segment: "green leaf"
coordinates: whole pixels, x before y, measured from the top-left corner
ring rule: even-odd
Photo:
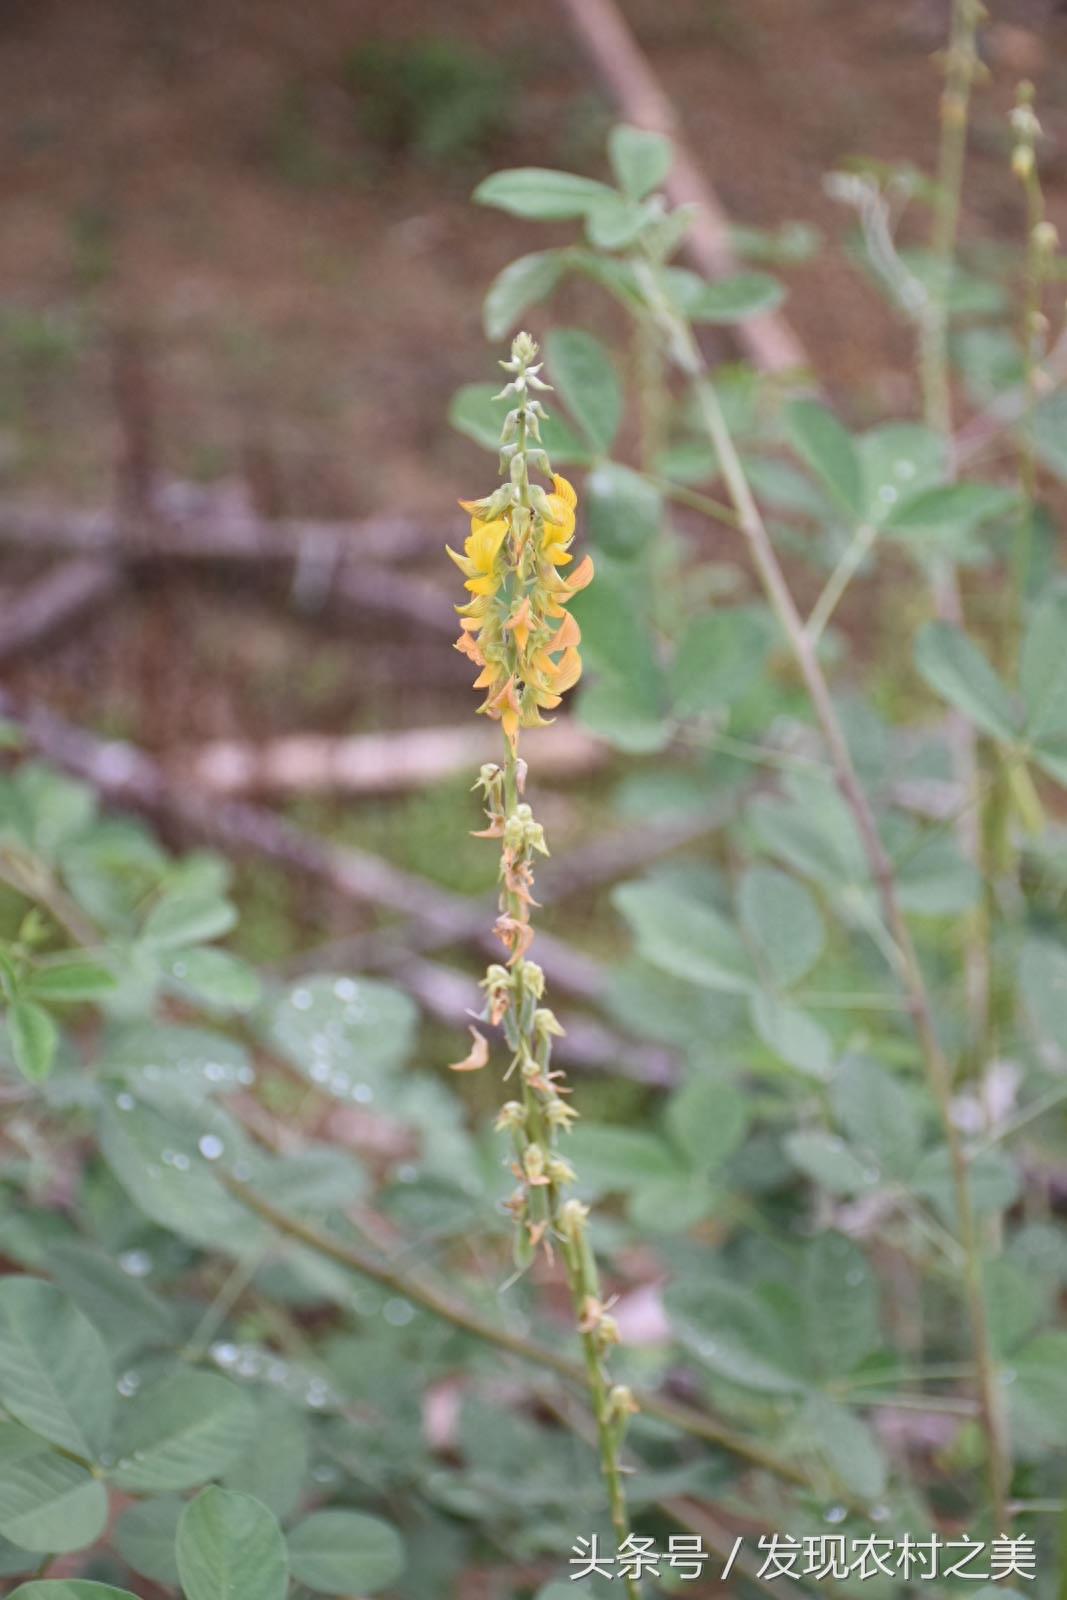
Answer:
[[[638,238],[649,225],[657,221],[659,211],[655,201],[640,203],[612,192],[592,207],[586,215],[585,228],[588,241],[600,250],[613,251],[624,249]]]
[[[633,686],[637,703],[650,714],[660,713],[664,693],[664,687],[649,630],[635,598],[633,583],[616,572],[599,573],[595,581],[575,597],[570,608],[582,630],[583,654],[591,666]]]
[[[1026,710],[1026,731],[1028,739],[1036,746],[1053,741],[1062,741],[1067,735],[1067,599],[1061,595],[1050,595],[1035,607],[1022,644],[1020,664],[1020,687]]]
[[[816,964],[825,946],[826,932],[820,908],[808,889],[786,873],[772,867],[756,866],[745,871],[738,893],[738,906],[741,923],[775,984],[787,987],[798,981]]]
[[[886,1177],[906,1182],[913,1174],[921,1152],[923,1130],[921,1113],[914,1096],[879,1063],[859,1056],[848,1056],[839,1065],[833,1085],[832,1097],[835,1114],[853,1146],[864,1154],[871,1156]]]
[[[288,1558],[285,1539],[273,1514],[255,1498],[213,1486],[204,1489],[185,1509],[177,1531],[176,1554],[180,1578],[187,1600],[284,1600],[288,1586]]]
[[[736,254],[747,261],[766,262],[771,264],[794,265],[806,262],[818,253],[821,243],[820,232],[807,222],[787,221],[774,230],[736,224],[730,227],[730,237]]]
[[[1067,1332],[1053,1331],[1039,1335],[1014,1356],[1011,1367],[1004,1377],[1011,1377],[1005,1388],[1005,1400],[1008,1407],[1014,1445],[1020,1458],[1025,1461],[1039,1460],[1067,1446]]]
[[[166,965],[167,976],[180,993],[209,1010],[224,1013],[249,1011],[259,1002],[263,987],[254,968],[225,950],[206,947],[179,951]]]
[[[9,1035],[16,1064],[25,1078],[32,1082],[40,1081],[48,1076],[53,1066],[58,1043],[58,1031],[50,1014],[32,1001],[15,1000],[8,1010],[6,1016]]]
[[[833,1065],[834,1053],[833,1041],[822,1024],[806,1011],[765,991],[751,994],[749,1005],[753,1028],[761,1040],[786,1063],[808,1076],[824,1082],[829,1076]]]
[[[26,992],[36,998],[51,1003],[76,1003],[96,1000],[115,988],[117,982],[112,972],[99,964],[87,961],[80,954],[70,957],[54,958],[34,971],[24,986]]]
[[[640,200],[662,186],[670,170],[673,159],[673,150],[670,140],[663,135],[626,124],[618,124],[611,129],[608,139],[608,150],[613,172],[620,186],[631,198]]]
[[[102,1337],[72,1301],[53,1286],[33,1277],[8,1277],[0,1281],[0,1401],[11,1415],[35,1433],[85,1458],[96,1459],[108,1441],[114,1408],[115,1378]]]
[[[855,441],[861,464],[865,490],[864,522],[881,525],[895,506],[939,485],[945,476],[946,464],[944,443],[937,434],[922,425],[911,423],[890,423],[868,431]]]
[[[774,639],[774,629],[765,611],[753,607],[734,607],[696,616],[689,623],[682,637],[671,672],[671,684],[677,716],[695,716],[731,704],[747,695],[763,669]]]
[[[20,767],[11,781],[20,812],[21,832],[25,842],[48,862],[55,862],[63,851],[86,832],[93,820],[97,804],[96,797],[86,784],[66,777],[43,765],[33,762]]]
[[[1067,947],[1051,940],[1032,938],[1026,939],[1020,957],[1019,975],[1022,993],[1030,1020],[1044,1048],[1054,1053],[1055,1060],[1062,1061],[1067,1055]]]
[[[17,1423],[0,1423],[0,1535],[25,1549],[56,1554],[81,1549],[96,1542],[106,1525],[108,1502],[106,1488],[78,1463],[58,1453],[53,1447]]]
[[[230,931],[236,923],[237,915],[232,903],[210,892],[191,892],[179,889],[166,894],[153,906],[143,926],[142,935],[145,942],[158,949],[169,950],[212,940]]]
[[[878,1186],[879,1174],[840,1138],[826,1132],[800,1130],[787,1136],[783,1144],[787,1154],[799,1170],[830,1194],[855,1195],[868,1192]]]
[[[136,1573],[166,1587],[178,1587],[179,1574],[175,1551],[175,1541],[179,1522],[185,1509],[185,1502],[177,1495],[139,1501],[129,1507],[121,1516],[114,1530],[114,1543],[121,1556]]]
[[[129,1590],[117,1588],[109,1584],[83,1579],[43,1579],[32,1581],[20,1586],[9,1600],[139,1600]]]
[[[576,710],[577,719],[583,728],[618,750],[631,754],[649,754],[663,750],[670,740],[672,732],[671,724],[634,692],[633,685],[623,680],[601,679],[585,684],[580,693]]]
[[[102,1153],[115,1177],[145,1215],[163,1227],[206,1248],[229,1250],[239,1254],[261,1242],[264,1225],[219,1184],[210,1161],[225,1157],[229,1162],[250,1155],[242,1132],[227,1115],[208,1105],[168,1104],[164,1110],[136,1101],[132,1095],[121,1091],[101,1106],[98,1116],[98,1136]]]
[[[697,1171],[711,1171],[723,1164],[743,1142],[748,1126],[747,1099],[734,1083],[705,1072],[693,1075],[685,1085],[671,1095],[665,1115],[665,1125],[673,1142]]]
[[[130,1088],[151,1098],[161,1086],[187,1100],[202,1099],[216,1093],[232,1092],[251,1083],[254,1075],[248,1051],[236,1040],[214,1029],[170,1024],[154,1017],[135,1020],[109,1029],[101,1045],[101,1068],[111,1077],[125,1078]]]
[[[259,1405],[255,1429],[244,1451],[231,1462],[225,1473],[225,1487],[250,1495],[261,1501],[279,1518],[288,1517],[300,1502],[308,1465],[308,1434],[303,1414],[282,1396],[267,1396]]]
[[[585,504],[588,532],[594,545],[621,560],[638,557],[655,542],[660,530],[662,515],[662,497],[658,489],[641,474],[626,466],[610,461],[597,462],[587,477],[585,487]]]
[[[639,1129],[588,1122],[584,1118],[568,1136],[561,1153],[575,1166],[582,1184],[603,1193],[623,1193],[640,1186],[650,1179],[670,1178],[677,1174],[677,1159],[668,1146],[656,1135]]]
[[[769,1394],[795,1394],[803,1391],[807,1384],[796,1368],[796,1334],[777,1314],[774,1307],[743,1284],[705,1278],[698,1281],[678,1281],[667,1291],[666,1304],[677,1335],[687,1349],[717,1375],[746,1388]]]
[[[898,840],[894,839],[892,854],[900,863],[897,881],[900,904],[906,912],[926,916],[958,916],[973,908],[978,902],[982,889],[982,878],[975,866],[963,856],[957,841],[943,830],[900,827]],[[901,819],[891,819],[891,826]]]
[[[1011,695],[985,656],[966,633],[946,623],[938,621],[927,624],[919,635],[916,647],[916,664],[922,677],[939,695],[959,710],[981,730],[997,739],[1010,743],[1015,741],[1019,727],[1019,717]]]
[[[600,454],[608,454],[617,432],[622,414],[622,392],[613,363],[605,347],[591,335],[576,329],[553,329],[546,340],[545,353],[548,372],[568,411],[579,425],[594,450]]]
[[[862,467],[852,438],[828,409],[816,401],[796,399],[787,406],[785,416],[788,437],[795,451],[839,502],[855,518],[862,521],[865,505],[865,494]]]
[[[801,1277],[807,1334],[813,1367],[832,1383],[848,1375],[880,1346],[878,1289],[873,1272],[862,1250],[843,1234],[829,1231],[819,1234],[803,1252]]]
[[[567,253],[558,249],[525,255],[510,263],[495,278],[486,295],[483,308],[483,325],[487,339],[497,342],[508,334],[529,307],[545,299],[555,288],[567,267]]]
[[[358,1593],[371,1593],[394,1583],[404,1567],[403,1547],[395,1529],[379,1518],[344,1510],[324,1510],[312,1514],[296,1525],[288,1535],[290,1561],[293,1579],[320,1593],[342,1596]]]
[[[783,301],[785,292],[781,284],[767,273],[747,272],[704,283],[699,294],[691,298],[687,310],[690,319],[696,323],[733,324],[776,309]]]
[[[633,584],[616,572],[600,572],[596,581],[576,597],[571,609],[583,632],[583,653],[588,667],[605,677],[586,686],[579,702],[579,715],[584,724],[624,749],[660,749],[670,736],[670,725],[664,720],[665,696],[662,674],[650,633],[634,597]]]
[[[668,972],[710,988],[736,992],[749,991],[755,979],[751,964],[736,931],[717,910],[663,883],[648,881],[621,885],[613,894],[613,902],[632,927],[639,951],[646,960]]]
[[[1049,1313],[1053,1305],[1053,1298],[1048,1292],[1048,1286],[1024,1264],[1002,1255],[986,1261],[983,1266],[983,1283],[990,1337],[995,1353],[1003,1358],[1009,1356]]]
[[[413,1000],[399,988],[373,979],[323,974],[290,985],[265,1013],[266,1032],[274,1046],[312,1081],[343,1099],[365,1101],[384,1087],[397,1069],[409,1059],[414,1046],[418,1015]]]
[[[991,519],[1004,516],[1018,505],[1018,491],[1003,486],[975,483],[957,483],[927,489],[903,501],[889,510],[884,526],[896,534],[936,534],[946,529],[971,529]]]
[[[1003,1212],[1018,1198],[1020,1178],[1014,1162],[1003,1150],[993,1148],[980,1151],[969,1159],[971,1200],[976,1216],[987,1216]],[[913,1177],[912,1187],[935,1207],[950,1227],[957,1226],[954,1183],[951,1160],[947,1148],[938,1145],[925,1154]]]
[[[797,1431],[804,1441],[814,1445],[844,1491],[873,1504],[885,1493],[889,1475],[889,1464],[875,1431],[852,1410],[825,1394],[815,1394],[808,1398],[797,1420]]]
[[[15,1577],[34,1572],[41,1567],[40,1553],[26,1551],[0,1536],[0,1578]]]
[[[470,384],[460,388],[453,397],[449,410],[449,422],[459,432],[495,454],[499,450],[501,428],[505,414],[501,402],[497,399],[498,387],[492,384]],[[587,463],[592,459],[589,448],[570,427],[555,414],[551,413],[540,425],[542,444],[556,466],[572,463]]]
[[[1067,394],[1062,390],[1044,400],[1037,408],[1033,421],[1032,435],[1037,453],[1044,465],[1057,476],[1067,479]]]
[[[216,1374],[184,1369],[129,1401],[120,1417],[115,1446],[118,1462],[111,1476],[118,1487],[132,1492],[153,1494],[190,1488],[221,1474],[246,1447],[255,1423],[255,1407],[249,1394]]]
[[[566,220],[586,216],[594,206],[615,194],[606,184],[566,172],[534,167],[504,170],[490,175],[477,186],[472,197],[476,203],[501,209],[513,215],[532,220]]]
[[[683,1233],[712,1212],[717,1202],[717,1194],[707,1176],[701,1172],[683,1171],[672,1176],[650,1180],[632,1191],[627,1209],[629,1218],[634,1226],[645,1231],[659,1233]]]

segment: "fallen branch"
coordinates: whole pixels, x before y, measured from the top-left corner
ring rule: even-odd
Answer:
[[[658,859],[716,830],[728,817],[725,805],[721,816],[706,811],[653,827],[626,828],[583,844],[580,849],[564,857],[549,859],[540,869],[537,892],[539,905],[547,906],[567,897],[596,892],[622,875],[634,873]],[[358,935],[328,943],[298,958],[297,970],[304,970],[310,960],[343,959],[356,970],[399,969],[409,960],[413,951],[423,952],[465,939],[478,940],[495,914],[495,896],[470,900],[464,925],[457,923],[447,939],[441,929],[418,924],[403,928],[402,938],[391,941],[380,935]]]
[[[7,692],[0,689],[0,714],[20,726],[28,743],[56,765],[86,781],[111,802],[169,820],[237,855],[261,855],[298,871],[346,899],[424,921],[437,930],[442,943],[472,939],[497,958],[501,948],[482,924],[474,935],[472,901],[392,865],[367,851],[328,844],[266,809],[240,801],[224,801],[180,783],[171,784],[162,768],[143,752],[126,742],[104,741],[72,725],[43,707],[23,705]],[[609,977],[598,961],[548,934],[538,937],[538,959],[551,982],[570,995],[593,1004],[603,999]],[[625,1072],[633,1051],[607,1030],[593,1037],[586,1029],[587,1065],[593,1055]],[[443,990],[441,975],[446,969],[433,969],[438,1013],[456,1021],[471,1006],[471,990],[460,973],[450,999]],[[401,980],[430,993],[430,975],[400,955],[395,968]],[[634,1068],[635,1075],[649,1081],[648,1059]],[[658,1057],[657,1081],[663,1081],[662,1055]]]
[[[297,605],[317,610],[329,605],[362,618],[368,613],[408,620],[445,637],[455,631],[454,613],[440,588],[411,574],[390,571],[387,563],[424,547],[431,536],[445,542],[448,530],[432,530],[403,518],[373,519],[365,523],[268,524],[248,517],[170,520],[160,515],[118,522],[112,513],[54,511],[43,507],[0,505],[0,544],[35,552],[51,550],[93,557],[114,567],[116,583],[121,571],[175,559],[214,564],[236,562],[255,572],[292,568]]]
[[[122,585],[122,569],[116,562],[100,558],[77,558],[60,563],[26,584],[16,597],[0,604],[0,664],[6,664],[19,655],[69,628],[87,612],[95,610],[112,598]]]
[[[118,518],[113,509],[83,511],[15,500],[0,500],[0,543],[41,551],[113,556],[141,560],[169,559],[210,562],[302,562],[332,569],[350,557],[386,562],[416,557],[460,529],[400,515],[351,520],[302,519],[271,522],[244,508],[226,509],[212,493],[176,484],[156,498],[152,513]]]
[[[282,794],[329,791],[353,794],[380,793],[417,788],[460,772],[473,771],[482,763],[495,759],[499,750],[499,730],[487,725],[461,728],[423,728],[342,738],[299,734],[255,744],[246,741],[222,740],[178,753],[175,762],[189,782],[214,793],[232,795],[252,792]],[[557,722],[538,759],[539,769],[557,776],[584,775],[605,763],[607,748],[566,720]],[[532,744],[540,746],[536,730],[532,730]]]

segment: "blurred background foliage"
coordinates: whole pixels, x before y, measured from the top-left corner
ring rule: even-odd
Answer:
[[[210,1480],[264,1503],[282,1529],[296,1592],[345,1593],[361,1558],[365,1592],[527,1599],[560,1573],[560,1555],[602,1515],[592,1455],[526,1373],[405,1299],[293,1244],[279,1252],[206,1170],[218,1143],[283,1210],[461,1288],[483,1316],[552,1341],[560,1308],[540,1277],[496,1295],[508,1270],[494,1076],[445,1080],[461,1023],[415,1007],[403,952],[384,977],[353,975],[336,940],[404,946],[405,926],[275,862],[209,856],[173,817],[159,836],[14,750],[0,798],[7,875],[0,917],[19,966],[4,1077],[7,1265],[51,1278],[90,1370],[106,1340],[120,1423],[87,1441],[129,1503],[91,1574],[156,1595],[198,1582],[173,1554],[183,1496]],[[684,1074],[669,1093],[622,1073],[582,1075],[574,1159],[598,1213],[597,1242],[631,1303],[626,1376],[711,1410],[809,1475],[797,1496],[739,1457],[640,1418],[632,1499],[641,1525],[662,1538],[680,1496],[788,1528],[957,1525],[981,1499],[981,1447],[968,1401],[947,1376],[912,1433],[890,1403],[909,1362],[950,1370],[964,1347],[945,1270],[914,1280],[954,1223],[943,1148],[872,929],[872,887],[813,745],[799,677],[737,553],[736,535],[666,503],[663,481],[709,493],[716,466],[690,401],[667,386],[659,418],[642,408],[647,354],[595,277],[566,265],[530,311],[555,389],[553,458],[576,478],[599,580],[578,602],[589,672],[577,715],[609,751],[595,771],[537,781],[536,808],[557,856],[574,861],[616,827],[658,832],[705,817],[710,835],[547,905],[538,924],[605,964],[596,1012],[638,1062]],[[614,115],[555,13],[472,3],[458,8],[288,5],[51,4],[11,3],[0,18],[5,245],[0,252],[0,452],[6,500],[122,512],[133,487],[153,502],[276,519],[413,517],[425,534],[399,570],[450,612],[442,552],[456,498],[491,487],[496,350],[484,340],[481,294],[515,256],[574,244],[580,230],[471,207],[470,190],[495,169],[538,163],[608,179],[604,145]],[[949,777],[940,713],[961,694],[951,662],[911,659],[931,551],[959,563],[978,639],[993,644],[1003,615],[996,577],[1014,527],[996,458],[968,501],[922,502],[941,487],[937,444],[919,424],[911,332],[823,175],[858,162],[911,202],[899,227],[909,270],[924,278],[925,171],[937,140],[937,51],[949,9],[933,0],[861,7],[848,0],[636,0],[625,9],[730,214],[741,270],[730,286],[688,288],[732,426],[801,599],[813,604],[860,519],[883,530],[880,565],[848,594],[824,641],[854,759],[880,805],[948,1042],[966,1039],[958,962],[981,882],[946,833],[895,804],[897,788],[936,796]],[[191,571],[178,561],[135,564],[121,596],[5,670],[11,694],[151,753],[174,785],[205,741],[453,727],[469,718],[466,676],[439,631],[381,613],[339,618],[312,572]],[[1017,379],[1020,210],[1007,117],[1018,77],[1038,80],[1049,215],[1064,220],[1067,23],[1051,4],[999,5],[982,39],[991,79],[977,97],[950,337],[959,393],[976,409]],[[1003,1245],[991,1273],[996,1350],[1012,1372],[1018,1499],[1030,1505],[1051,1600],[1064,1450],[1062,1123],[1054,1112],[1012,1162],[995,1147],[974,1157],[979,1212]],[[452,894],[488,894],[495,867],[462,772],[405,792],[272,798],[274,813],[340,848],[364,849]],[[1048,827],[1022,847],[1027,937],[1012,948],[1021,1077],[992,1085],[1023,1110],[1062,1089],[1065,862],[1057,748],[1036,763]],[[738,358],[735,322],[783,302],[844,425],[829,431]],[[1037,417],[1043,515],[1035,541],[1035,589],[1051,582],[1067,464],[1061,398]],[[176,1415],[208,1418],[229,1406],[231,1425],[186,1468],[138,1475],[121,1454],[122,1427],[158,1447]],[[67,1537],[50,1501],[38,1526],[0,1499],[0,1556],[13,1588]],[[55,890],[90,919],[113,988],[53,976],[73,938]],[[0,580],[10,606],[40,569],[37,552],[4,546]],[[314,1565],[322,1506],[354,1519],[336,1528],[341,1573]],[[899,1206],[887,1231],[859,1244],[828,1225]],[[261,1525],[264,1595],[278,1587],[279,1543]],[[60,1311],[10,1303],[36,1339]],[[994,692],[977,696],[979,724],[1003,741]],[[10,1400],[3,1403],[35,1436],[70,1444]],[[465,974],[479,962],[457,939],[445,954]],[[100,1510],[81,1481],[83,1530]],[[25,922],[43,882],[44,928]]]

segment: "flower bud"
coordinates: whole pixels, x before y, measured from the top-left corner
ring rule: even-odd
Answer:
[[[625,1385],[619,1384],[612,1387],[608,1399],[609,1420],[624,1422],[630,1416],[638,1413],[640,1409],[629,1387]]]
[[[566,1031],[560,1023],[552,1010],[546,1007],[539,1007],[534,1014],[533,1023],[534,1031],[543,1038],[552,1037],[564,1037]]]
[[[539,1183],[543,1181],[545,1176],[545,1153],[539,1144],[531,1143],[527,1147],[523,1155],[523,1170],[527,1180],[533,1183]]]
[[[602,1313],[599,1319],[596,1331],[598,1345],[602,1352],[620,1343],[621,1339],[620,1331],[616,1319],[608,1313]]]
[[[557,1096],[548,1102],[544,1109],[546,1119],[550,1127],[556,1130],[569,1131],[571,1126],[578,1116],[574,1108],[561,1098]]]
[[[566,1186],[576,1181],[576,1174],[569,1162],[557,1155],[553,1155],[548,1158],[544,1168],[545,1174],[551,1183],[560,1187]]]
[[[521,964],[524,990],[538,999],[544,995],[545,981],[544,972],[538,964],[525,959]]]
[[[1051,255],[1056,251],[1059,241],[1058,231],[1054,224],[1044,219],[1035,225],[1032,234],[1033,243],[1038,251],[1045,255]]]
[[[538,344],[527,331],[520,331],[513,339],[511,350],[511,361],[517,367],[526,367],[535,361],[538,351]]]
[[[573,1243],[579,1242],[582,1238],[589,1213],[588,1207],[576,1199],[570,1199],[561,1207],[558,1220],[560,1231],[564,1238]]]

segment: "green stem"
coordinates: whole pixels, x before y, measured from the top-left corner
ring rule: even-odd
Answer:
[[[950,473],[954,477],[952,409],[948,354],[949,298],[959,232],[971,94],[979,68],[977,37],[983,10],[980,0],[953,0],[941,115],[937,200],[931,244],[935,262],[934,299],[930,317],[919,332],[925,421],[945,442]],[[972,919],[966,935],[967,994],[970,1007],[980,1020],[971,1049],[976,1065],[995,1054],[1000,1022],[992,950],[997,909],[994,884],[999,878],[1011,814],[1001,777],[991,787],[985,806],[976,809],[977,826],[965,823],[960,837],[965,853],[978,864],[985,858],[987,890],[981,909]],[[1011,1528],[1007,1505],[1012,1471],[1006,1418],[988,1330],[980,1238],[970,1202],[965,1160],[957,1158],[958,1134],[948,1141],[954,1174],[958,1168],[964,1182],[956,1184],[956,1205],[981,1396],[991,1509],[999,1532]],[[956,717],[951,723],[954,767],[965,792],[978,796],[981,785],[974,729]],[[963,608],[956,568],[946,561],[935,571],[933,585],[936,607],[941,618],[961,626]],[[946,1098],[942,1120],[951,1126],[950,1103]]]
[[[554,1178],[546,1184],[527,1184],[528,1217],[519,1219],[518,1226],[524,1228],[529,1220],[544,1225],[548,1236],[561,1237],[574,1315],[581,1334],[586,1382],[596,1424],[598,1448],[617,1548],[623,1547],[631,1532],[620,1457],[622,1430],[614,1416],[611,1385],[597,1341],[596,1330],[587,1330],[586,1308],[590,1297],[599,1298],[595,1264],[586,1239],[564,1238],[560,1226],[562,1196]],[[525,1119],[523,1137],[546,1155],[555,1154],[557,1134],[525,1069],[538,1059],[538,1042],[531,1019],[519,1053]],[[522,538],[530,539],[533,516],[527,455],[528,425],[525,405],[519,415],[516,453],[519,463],[518,500],[526,515]],[[519,760],[513,741],[506,738],[503,793],[505,821],[515,817],[521,788]],[[526,964],[521,954],[513,963],[514,985],[512,1000],[515,1016],[532,1018],[537,997],[524,992]],[[514,923],[525,921],[525,908],[517,895],[507,890],[504,907]],[[624,1579],[628,1600],[640,1600],[641,1584],[629,1573]],[[541,1069],[548,1074],[547,1048]],[[519,570],[519,550],[512,552]],[[658,351],[651,354],[658,363]]]

